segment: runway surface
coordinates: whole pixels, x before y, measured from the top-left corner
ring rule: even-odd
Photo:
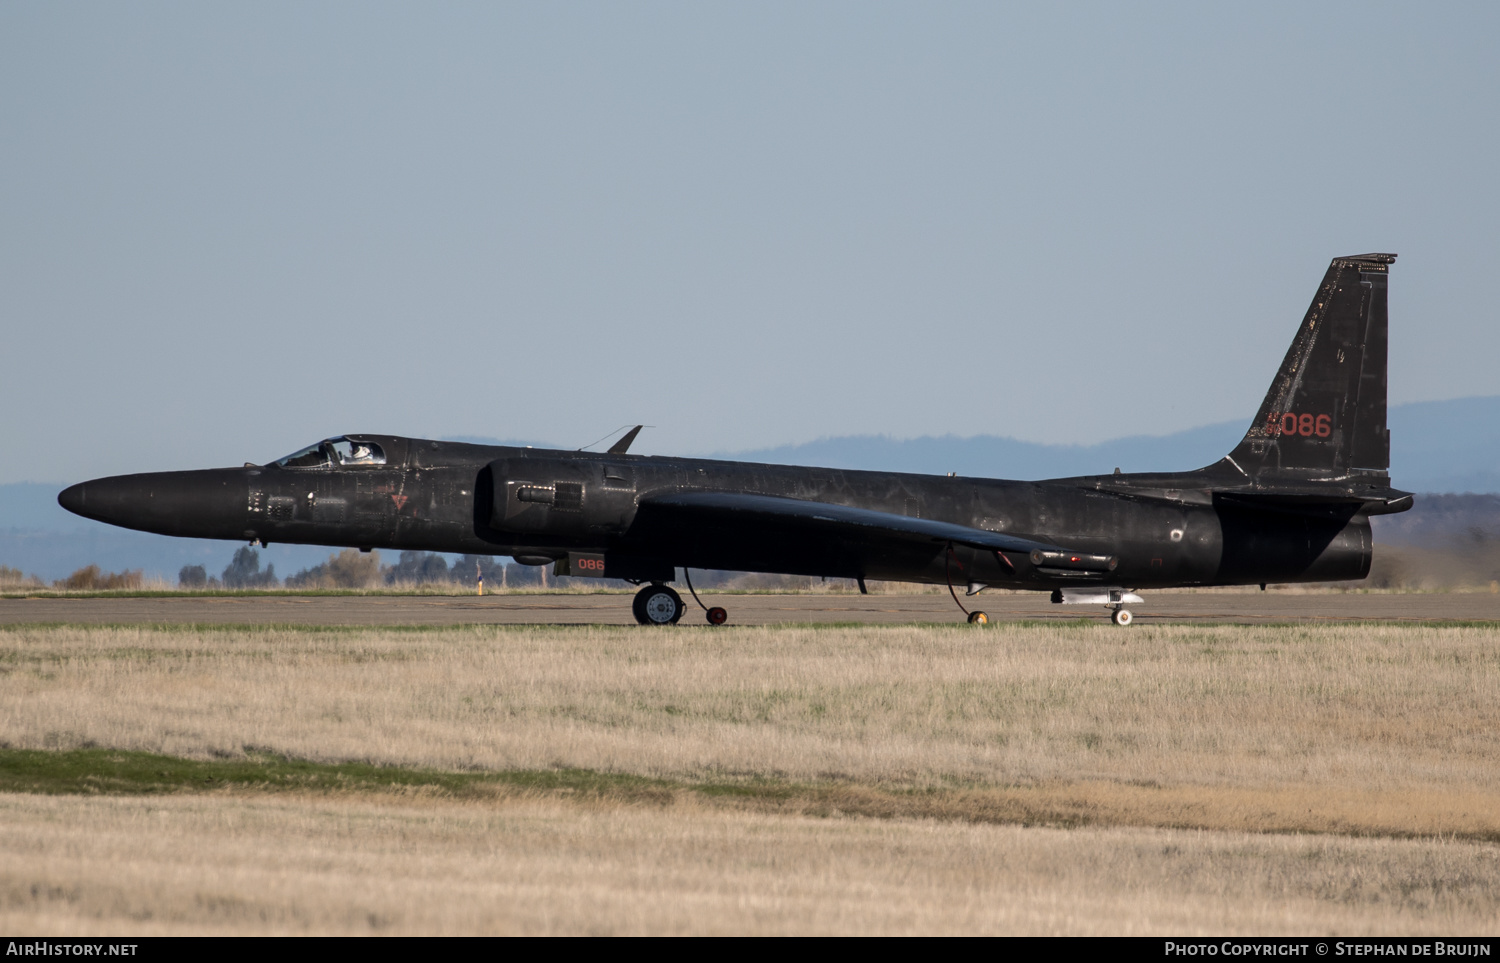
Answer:
[[[561,593],[487,596],[298,596],[127,598],[48,598],[0,599],[0,623],[212,623],[216,624],[277,623],[315,625],[562,624],[633,624],[629,594],[587,595]],[[1271,593],[1167,592],[1147,595],[1144,604],[1130,606],[1139,623],[1222,623],[1500,620],[1500,594],[1421,594]],[[732,624],[962,622],[963,616],[948,595],[724,595],[701,593],[706,603],[725,606]],[[964,602],[989,614],[994,621],[1108,619],[1105,605],[1053,605],[1044,594],[984,594]],[[683,624],[703,624],[702,611],[690,600]]]

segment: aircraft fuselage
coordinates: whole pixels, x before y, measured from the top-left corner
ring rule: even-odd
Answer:
[[[1255,418],[1238,445],[1219,462],[1191,472],[1091,476],[1034,482],[785,466],[627,454],[640,425],[603,454],[474,445],[373,435],[332,438],[267,465],[224,470],[120,476],[73,485],[58,497],[65,509],[116,525],[177,536],[512,556],[525,563],[556,565],[559,573],[653,583],[636,595],[635,615],[643,623],[670,624],[682,616],[682,599],[663,585],[687,568],[886,580],[1054,591],[1053,600],[1114,604],[1117,624],[1129,624],[1130,589],[1363,579],[1373,561],[1369,516],[1410,509],[1413,496],[1390,487],[1386,400],[1389,271],[1396,255],[1375,253],[1332,259]],[[727,613],[712,607],[707,620],[721,625]]]
[[[651,494],[686,491],[755,493],[952,523],[1116,558],[1108,583],[1136,588],[1359,579],[1368,574],[1371,558],[1370,521],[1357,504],[1301,510],[1248,508],[1222,499],[1223,482],[1204,471],[1165,475],[1113,475],[1035,482],[784,466],[713,460],[481,446],[374,435],[356,436],[385,450],[384,464],[293,468],[276,465],[118,476],[72,486],[59,499],[69,510],[113,524],[166,535],[282,543],[552,558],[566,574],[570,554],[598,554],[611,564],[607,574],[634,580],[672,579],[675,567],[1041,589],[1080,583],[1080,575],[1043,574],[1024,560],[977,548],[844,535],[810,540],[766,524],[646,524],[640,501]]]

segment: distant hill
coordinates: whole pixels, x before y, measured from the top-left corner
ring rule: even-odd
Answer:
[[[1006,478],[1030,480],[1112,472],[1118,466],[1123,472],[1188,470],[1213,463],[1234,448],[1248,427],[1249,417],[1158,436],[1131,435],[1091,445],[1047,445],[991,435],[961,437],[952,435],[897,439],[881,435],[837,436],[799,444],[758,449],[714,452],[706,457],[824,467]],[[1392,476],[1397,487],[1410,491],[1500,493],[1500,399],[1500,395],[1392,406],[1387,416],[1392,435]],[[543,442],[504,440],[474,436],[444,438],[476,444],[553,447]]]
[[[861,469],[1031,479],[1098,473],[1192,469],[1218,460],[1237,443],[1249,422],[1240,419],[1162,436],[1131,436],[1087,446],[1045,445],[992,436],[946,436],[899,440],[883,436],[845,436],[795,445],[715,455],[755,461]],[[238,543],[175,539],[118,529],[72,516],[55,503],[62,484],[17,483],[0,486],[0,563],[54,580],[92,562],[112,571],[132,567],[173,578],[184,564],[203,564],[212,574],[226,566]],[[1500,396],[1401,405],[1390,408],[1393,481],[1398,487],[1416,492],[1500,493]],[[1415,545],[1433,544],[1475,529],[1500,535],[1500,523],[1493,514],[1500,499],[1421,501],[1417,511],[1377,522],[1377,538]],[[260,555],[283,576],[325,560],[330,549],[275,545]],[[549,446],[538,442],[501,441],[478,437],[453,437],[446,440],[491,444]]]
[[[1392,474],[1399,487],[1412,491],[1500,493],[1500,396],[1409,404],[1393,407],[1387,416],[1392,435]]]
[[[912,439],[893,439],[886,436],[844,436],[779,447],[720,454],[715,456],[779,464],[798,464],[837,468],[940,474],[955,471],[958,475],[1029,480],[1111,472],[1116,466],[1125,472],[1188,469],[1208,464],[1229,451],[1244,433],[1244,423],[1234,422],[1206,426],[1166,436],[1132,436],[1086,446],[1047,445],[994,436],[928,436]]]
[[[1500,544],[1500,494],[1481,494],[1424,493],[1418,496],[1412,509],[1404,513],[1388,516],[1377,516],[1373,520],[1376,537],[1381,543],[1439,550],[1475,546],[1489,543]]]
[[[1088,446],[1047,445],[994,436],[942,436],[900,440],[882,436],[844,436],[779,447],[716,455],[779,464],[802,464],[841,468],[1030,479],[1109,473],[1117,467],[1126,472],[1188,470],[1210,464],[1229,452],[1245,433],[1247,419],[1220,423],[1163,436],[1129,436]],[[1500,492],[1500,396],[1394,405],[1387,416],[1392,435],[1392,477],[1397,488],[1421,492]]]

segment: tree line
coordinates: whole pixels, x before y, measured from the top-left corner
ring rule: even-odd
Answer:
[[[512,588],[551,588],[568,586],[576,580],[551,574],[551,566],[527,566],[486,555],[464,555],[452,561],[437,553],[403,550],[394,564],[383,564],[378,551],[363,553],[351,548],[333,553],[323,562],[282,578],[271,563],[262,568],[258,550],[241,546],[223,571],[211,575],[204,565],[184,565],[178,573],[178,587],[189,590],[302,589],[356,589],[428,586],[474,589],[481,577],[490,591]],[[825,587],[848,580],[824,580],[811,577],[693,570],[692,583],[700,589],[732,589],[758,591],[797,591]],[[51,583],[51,588],[76,591],[134,590],[146,587],[142,570],[106,572],[91,564]],[[48,584],[35,575],[24,575],[20,570],[0,565],[0,589],[25,591],[45,588]],[[624,587],[624,581],[591,579],[580,580],[594,586]]]
[[[379,551],[363,552],[350,548],[331,554],[326,561],[281,579],[271,563],[262,569],[258,550],[250,547],[238,548],[228,566],[217,576],[210,575],[204,565],[184,565],[178,574],[178,586],[185,589],[239,589],[284,588],[303,589],[431,585],[475,588],[481,577],[488,588],[546,587],[557,583],[546,566],[523,566],[491,556],[463,555],[451,564],[442,554],[404,550],[395,564],[382,564]]]
[[[102,590],[132,590],[141,588],[144,584],[144,570],[126,570],[119,572],[104,572],[98,565],[92,564],[78,569],[65,578],[54,580],[50,585],[56,589],[79,591]],[[19,569],[0,565],[0,588],[8,588],[26,590],[45,587],[46,583],[36,575],[26,575]]]

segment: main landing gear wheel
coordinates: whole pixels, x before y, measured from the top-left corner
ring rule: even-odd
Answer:
[[[723,625],[727,620],[727,611],[722,607],[717,606],[706,609],[706,619],[709,624],[714,625]]]
[[[989,624],[989,619],[986,613],[982,611],[976,610],[968,614],[968,624],[986,625]]]
[[[645,625],[666,625],[678,623],[684,611],[684,603],[678,594],[670,587],[663,585],[648,585],[636,594],[633,601],[633,614],[639,623]]]
[[[1113,609],[1111,618],[1114,624],[1121,626],[1129,626],[1133,620],[1132,612],[1122,606]]]

